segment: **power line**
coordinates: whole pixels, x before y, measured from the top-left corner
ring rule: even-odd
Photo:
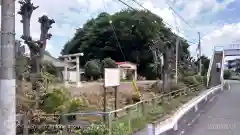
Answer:
[[[143,4],[141,4],[135,0],[130,0],[132,1],[141,7],[145,10],[154,15],[159,16],[153,13],[148,9],[143,6],[141,5]],[[138,10],[134,8],[122,0],[117,0],[120,2],[125,5],[129,8],[133,10],[138,11]],[[175,28],[173,26],[166,22],[162,19],[162,22],[166,25],[170,26],[170,28]],[[183,39],[191,43],[196,44],[198,44],[193,41],[189,41],[191,40]],[[178,33],[180,34],[184,34],[181,32],[180,33],[180,28]]]
[[[165,0],[165,2],[169,7],[182,21],[185,22],[189,27],[195,29],[168,3],[168,0]],[[199,46],[199,43],[200,43],[200,38],[199,38],[199,43],[198,43],[198,46]],[[190,43],[192,43],[191,40]],[[198,32],[198,33],[200,33]],[[195,43],[194,43],[195,44]],[[199,48],[199,47],[198,47]],[[200,50],[199,51],[200,51]]]
[[[169,7],[181,20],[186,23],[189,27],[195,29],[180,15],[168,2],[168,0],[165,0],[165,2]],[[200,48],[199,50],[200,40],[200,36],[199,39],[199,44],[197,44],[195,45],[199,45],[198,46],[196,50],[197,52],[198,48],[200,53],[201,53]],[[195,44],[195,43],[191,42],[192,41],[188,41],[191,43]],[[198,56],[201,57],[201,56],[202,55]],[[199,35],[199,32],[198,33]],[[200,65],[201,65],[201,64],[200,63]]]
[[[178,15],[178,17],[190,27],[194,29],[181,15],[168,3],[168,0],[165,0],[165,2],[173,12],[177,15]]]
[[[174,13],[179,16],[180,19],[184,22],[190,27],[194,29],[180,14],[168,3],[168,0],[165,0],[165,2]],[[196,48],[196,53],[198,49],[199,52],[199,57],[201,57],[202,56],[201,51],[200,41],[205,35],[201,37],[200,36],[200,32],[198,32],[199,37],[199,41],[197,45],[199,46]],[[200,61],[200,74],[201,72],[201,59]]]
[[[125,5],[129,8],[133,10],[137,10],[136,9],[129,5],[125,2],[121,0],[117,0],[120,2]]]
[[[115,27],[113,26],[111,18],[108,16],[109,22],[113,31],[115,39],[116,39],[117,43],[118,46],[124,59],[125,62],[126,60],[125,55],[124,54],[120,43],[115,30]],[[106,1],[102,0],[103,2],[105,11],[108,12],[106,5],[105,7],[105,2]]]
[[[153,13],[148,9],[143,6],[141,6],[143,5],[135,0],[130,0],[132,1],[144,9],[150,13],[154,15],[156,15],[156,14]],[[171,27],[173,27],[173,26],[166,22],[162,19],[162,22],[167,25]],[[121,0],[117,0],[121,2],[123,1]],[[129,5],[128,6],[129,8]],[[131,7],[131,6],[130,5],[130,7]],[[157,16],[158,16],[159,15],[157,15]]]
[[[186,41],[195,45],[198,45],[198,43],[187,40]]]

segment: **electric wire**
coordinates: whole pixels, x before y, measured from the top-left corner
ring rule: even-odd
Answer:
[[[130,0],[132,1],[137,4],[137,5],[141,7],[145,10],[154,15],[159,16],[153,13],[148,9],[143,6],[141,5],[143,4],[141,4],[135,0]],[[116,0],[123,4],[127,6],[129,8],[133,10],[138,11],[138,10],[134,8],[122,0]],[[166,25],[167,25],[171,28],[172,28],[174,27],[162,19],[162,22]],[[193,41],[188,40],[190,39],[185,39],[181,37],[183,39],[190,42],[191,43],[196,44],[198,44]],[[180,28],[179,31],[179,33],[182,34],[184,34],[180,32]]]
[[[189,27],[194,29],[193,26],[192,26],[179,14],[168,2],[168,0],[165,0],[165,2],[174,13],[185,23],[189,26]],[[134,1],[135,1],[136,0],[134,0]]]
[[[172,6],[168,1],[169,0],[165,0],[165,2],[174,13],[185,23],[189,26],[189,27],[194,29],[193,26],[192,26],[179,14]],[[199,46],[196,48],[196,52],[197,50],[200,51],[199,49],[200,45],[199,47],[200,44],[198,43],[197,45]],[[192,43],[191,40],[190,43]],[[200,56],[199,55],[199,57],[200,57]]]
[[[123,57],[124,61],[126,61],[126,58],[124,54],[120,43],[116,33],[114,25],[113,26],[112,21],[110,17],[111,16],[108,16],[109,22],[111,27],[113,31],[114,36],[116,40],[118,46]],[[108,12],[107,8],[105,4],[105,0],[102,0],[104,7],[105,10],[108,14]]]

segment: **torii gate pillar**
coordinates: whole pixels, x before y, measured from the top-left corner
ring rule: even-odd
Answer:
[[[69,62],[73,62],[76,63],[76,87],[81,87],[82,85],[81,81],[80,68],[80,61],[79,57],[85,55],[82,53],[75,53],[77,54],[72,54],[60,56],[60,57],[64,58],[65,65],[64,68],[64,84],[67,88],[68,84],[68,68],[69,68],[67,63]],[[72,59],[73,56],[76,59]]]

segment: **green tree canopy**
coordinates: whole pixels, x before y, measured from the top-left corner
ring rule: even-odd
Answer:
[[[66,43],[61,53],[64,54],[69,54],[83,52],[84,56],[81,59],[81,64],[85,64],[88,60],[97,59],[102,60],[108,57],[116,61],[129,61],[138,64],[138,71],[140,74],[144,72],[151,63],[153,63],[153,57],[152,53],[149,49],[149,45],[154,45],[154,43],[159,40],[156,39],[161,39],[165,42],[169,42],[170,45],[171,43],[174,49],[177,36],[171,32],[171,29],[167,28],[163,23],[161,18],[156,15],[150,13],[146,11],[139,11],[131,10],[127,9],[116,13],[112,15],[105,13],[100,13],[96,18],[88,20],[83,26],[82,28],[78,28],[74,36],[71,40]],[[188,50],[189,45],[185,40],[181,38],[181,43],[180,52],[181,60],[186,60],[190,54]],[[160,45],[164,48],[163,44]]]
[[[89,61],[85,64],[84,68],[86,77],[88,78],[92,78],[93,79],[92,77],[97,78],[101,75],[102,71],[101,73],[101,65],[99,60],[95,59],[90,61]]]
[[[117,68],[117,65],[115,61],[110,58],[104,58],[102,61],[102,67],[105,68]]]
[[[199,62],[201,58],[202,66],[202,74],[205,75],[207,74],[210,61],[211,60],[207,57],[203,55],[202,57],[201,55],[201,57],[197,59],[196,64],[199,68]]]

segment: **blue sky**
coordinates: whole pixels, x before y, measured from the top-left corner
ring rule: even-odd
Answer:
[[[170,27],[176,32],[176,27],[180,28],[180,35],[197,44],[198,39],[197,32],[201,32],[202,37],[201,40],[203,53],[208,56],[211,55],[214,45],[225,45],[229,43],[240,41],[240,18],[237,13],[240,12],[240,0],[137,0],[142,5],[163,18],[164,21],[171,25]],[[31,22],[31,34],[34,39],[38,39],[40,34],[40,26],[37,20],[43,14],[47,15],[51,18],[55,19],[56,22],[51,30],[53,37],[48,41],[47,50],[55,57],[59,56],[63,46],[73,35],[75,33],[75,29],[82,26],[88,19],[95,16],[100,12],[106,11],[112,13],[116,12],[127,7],[116,0],[46,0],[32,0],[35,5],[41,6],[36,10],[34,11]],[[22,33],[22,24],[20,23],[21,17],[17,13],[16,15],[16,29],[17,39]],[[166,1],[194,28],[191,28],[186,24],[175,14],[169,8],[165,1]],[[130,0],[122,0],[135,8],[142,9]],[[191,44],[190,51],[195,55],[196,46],[197,45]],[[16,12],[19,10],[20,7],[16,0]]]

